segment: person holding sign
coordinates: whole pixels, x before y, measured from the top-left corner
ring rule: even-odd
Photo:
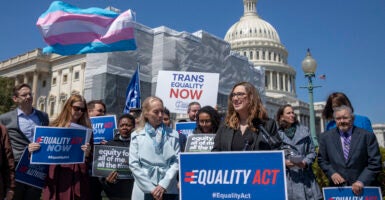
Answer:
[[[89,199],[90,194],[89,191],[89,182],[88,167],[92,159],[91,152],[91,147],[89,143],[87,143],[80,148],[86,153],[85,163],[79,164],[72,164],[50,165],[46,180],[45,186],[43,190],[43,199],[57,200],[62,199]],[[50,125],[54,127],[70,127],[71,123],[75,123],[91,129],[91,123],[88,116],[86,100],[80,95],[73,93],[65,103],[62,110],[59,115]],[[28,148],[30,152],[37,151],[40,147],[40,143],[31,143]],[[92,137],[90,141],[92,144]]]
[[[163,102],[159,97],[150,96],[143,101],[142,108],[142,114],[139,126],[136,131],[132,133],[129,154],[129,165],[135,179],[133,191],[132,195],[132,199],[139,200],[149,196],[157,200],[162,200],[166,194],[175,194],[176,197],[178,193],[176,178],[179,166],[178,157],[180,149],[178,133],[163,124],[163,113],[164,111]]]
[[[0,123],[6,126],[11,144],[15,161],[15,167],[20,161],[23,153],[28,146],[33,140],[35,132],[34,133],[35,126],[48,126],[49,122],[49,118],[47,113],[38,110],[32,106],[33,100],[33,92],[30,86],[26,83],[22,83],[17,85],[13,88],[13,95],[12,99],[17,106],[15,109],[1,115],[0,116]],[[16,185],[14,197],[14,200],[22,200],[26,199],[31,200],[40,200],[41,194],[41,189],[31,186],[27,184],[16,181]]]
[[[209,106],[204,106],[198,111],[196,117],[197,119],[196,128],[193,132],[194,134],[205,133],[216,133],[216,132],[218,129],[220,122],[220,116],[219,114],[213,107]]]
[[[105,179],[104,186],[104,190],[107,196],[111,200],[118,200],[122,199],[129,200],[131,199],[132,191],[133,187],[134,179],[123,179],[119,180],[117,175],[119,175],[117,171],[112,171]],[[115,135],[114,139],[106,143],[106,145],[111,146],[116,146],[125,147],[129,148],[130,144],[130,138],[131,134],[135,127],[135,119],[132,115],[128,114],[124,114],[118,118],[118,127],[119,133]]]
[[[224,124],[221,125],[216,134],[212,151],[247,151],[264,150],[279,149],[281,142],[277,130],[276,122],[272,119],[268,118],[267,111],[263,105],[258,92],[254,86],[247,82],[240,82],[233,87],[228,99],[228,104],[227,115]]]
[[[286,169],[287,191],[289,200],[310,199],[316,200],[318,199],[322,199],[322,194],[315,178],[312,168],[312,164],[315,160],[316,156],[316,152],[310,136],[309,130],[305,127],[299,124],[291,105],[287,104],[280,107],[277,112],[276,119],[279,125],[279,129],[278,132],[283,141],[285,147],[285,163]]]

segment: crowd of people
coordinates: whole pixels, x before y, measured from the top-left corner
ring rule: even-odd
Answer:
[[[153,199],[157,200],[177,198],[179,192],[178,175],[179,165],[178,154],[184,150],[186,142],[186,136],[175,131],[170,111],[164,107],[162,99],[154,96],[147,97],[143,102],[141,109],[132,109],[129,114],[123,114],[118,118],[117,131],[112,141],[102,141],[100,145],[118,146],[129,149],[129,167],[132,173],[133,179],[119,179],[119,171],[113,171],[105,177],[91,177],[93,149],[93,139],[80,147],[85,155],[85,162],[78,164],[58,164],[49,166],[44,188],[40,189],[15,180],[15,169],[25,148],[31,153],[40,150],[40,144],[33,142],[35,126],[70,127],[72,122],[91,129],[90,117],[106,115],[106,106],[101,100],[86,101],[81,95],[73,94],[67,100],[57,118],[50,123],[47,114],[32,107],[33,97],[29,84],[20,84],[14,87],[12,99],[18,107],[0,116],[0,198],[8,200],[73,199],[102,199],[102,190],[109,199],[117,200],[126,199]],[[328,178],[330,186],[351,186],[353,193],[357,195],[361,194],[365,186],[378,186],[376,178],[381,169],[381,157],[378,144],[369,119],[364,116],[354,114],[353,106],[346,95],[340,92],[332,93],[327,99],[323,117],[328,120],[326,131],[320,134],[318,153],[307,128],[300,124],[291,105],[281,105],[274,119],[270,118],[256,88],[248,82],[242,82],[235,84],[228,96],[227,112],[223,120],[215,108],[208,106],[202,106],[197,102],[192,102],[187,106],[188,122],[196,122],[195,134],[216,133],[212,152],[231,151],[255,151],[284,150],[288,200],[307,199],[322,199],[322,195],[311,167],[318,156],[318,164]]]

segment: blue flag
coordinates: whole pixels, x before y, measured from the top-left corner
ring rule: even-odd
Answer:
[[[139,65],[133,75],[131,80],[127,88],[126,93],[126,98],[125,107],[123,113],[129,113],[131,108],[141,108],[140,86],[139,70]]]

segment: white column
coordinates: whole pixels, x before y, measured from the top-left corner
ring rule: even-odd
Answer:
[[[38,90],[37,92],[38,77],[38,73],[39,72],[35,71],[33,73],[32,92],[33,90],[33,104],[32,104],[35,108],[36,106],[37,96]]]
[[[281,87],[281,83],[282,85],[280,77],[281,75],[281,73],[277,72],[277,91],[278,89],[280,92],[281,88],[280,90]]]
[[[28,72],[24,73],[24,78],[23,83],[29,84],[28,83],[28,77],[27,73]]]
[[[20,84],[17,74],[15,77],[15,86],[19,85]]]
[[[287,83],[286,76],[288,75],[284,74],[283,75],[283,90],[286,91],[287,91]]]

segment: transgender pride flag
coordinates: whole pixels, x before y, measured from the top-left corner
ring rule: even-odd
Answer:
[[[68,55],[117,51],[135,50],[136,46],[134,34],[134,24],[131,9],[119,14],[112,11],[99,8],[95,8],[81,9],[66,3],[59,1],[53,1],[48,10],[40,16],[36,24],[41,31],[45,41],[49,45],[43,49],[43,53],[56,53],[62,55]]]

